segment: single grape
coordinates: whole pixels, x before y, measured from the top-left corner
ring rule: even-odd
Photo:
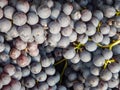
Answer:
[[[27,67],[23,68],[22,69],[22,77],[26,77],[30,75],[30,69]]]
[[[73,42],[77,40],[77,33],[74,31],[72,31],[72,33],[69,37],[70,42]]]
[[[47,6],[50,8],[52,8],[54,5],[54,1],[52,0],[48,0],[47,2]]]
[[[70,15],[73,10],[73,8],[72,4],[68,3],[65,3],[63,6],[63,11],[66,15]]]
[[[110,30],[108,35],[110,36],[108,37],[112,37],[116,35],[117,31],[117,30],[114,26],[110,26]]]
[[[85,23],[81,21],[79,21],[75,23],[75,30],[78,34],[82,34],[86,32],[87,27]]]
[[[109,81],[112,77],[112,73],[107,69],[103,70],[100,72],[100,78],[104,81]]]
[[[37,12],[40,18],[44,19],[48,18],[51,14],[51,9],[46,5],[40,5],[42,6],[38,7]]]
[[[72,59],[75,55],[76,54],[75,49],[71,47],[72,48],[70,48],[64,52],[63,53],[63,57],[66,59]]]
[[[1,43],[0,44],[0,52],[3,52],[5,48],[5,44]]]
[[[105,59],[111,59],[113,55],[113,52],[112,51],[108,49],[104,49],[102,53],[102,55],[103,55]]]
[[[114,55],[116,55],[120,54],[120,45],[115,45],[117,46],[114,46],[112,50]]]
[[[119,63],[113,62],[115,63],[112,63],[108,65],[108,69],[113,73],[118,73],[120,71],[120,67]]]
[[[54,20],[56,20],[58,17],[60,13],[60,10],[57,8],[55,7],[51,9],[51,13],[50,18]]]
[[[88,36],[86,34],[82,34],[78,36],[77,41],[81,43],[82,44],[83,44],[87,43],[88,39]]]
[[[90,61],[92,57],[91,53],[85,50],[80,53],[80,57],[81,61],[85,62],[89,62]]]
[[[10,52],[10,56],[12,59],[16,59],[20,56],[21,52],[21,51],[15,48],[12,48]]]
[[[93,14],[93,16],[97,18],[98,20],[102,20],[104,16],[103,17],[103,12],[99,10],[95,10]]]
[[[24,25],[27,21],[27,17],[25,13],[21,12],[18,12],[14,13],[12,20],[13,18],[13,24],[16,24],[14,25],[20,26]]]
[[[8,73],[10,76],[14,75],[16,71],[16,70],[15,66],[11,64],[6,64],[8,65],[4,66],[4,72]]]
[[[104,36],[102,41],[101,42],[102,45],[109,45],[110,43],[110,38],[107,34],[106,36]]]
[[[84,10],[82,10],[81,15],[81,20],[85,22],[88,22],[92,17],[92,12],[90,10],[86,9]]]
[[[1,7],[0,8],[0,19],[4,18],[3,17],[3,11]]]
[[[22,72],[20,67],[18,67],[17,66],[16,71],[12,77],[13,78],[19,80],[21,80],[22,76]]]
[[[93,57],[93,61],[94,65],[98,67],[102,67],[104,65],[105,59],[102,55],[97,55]]]
[[[61,27],[68,27],[66,26],[70,25],[70,21],[71,21],[69,16],[68,16],[63,13],[61,13],[58,18],[58,22],[60,23]]]
[[[38,23],[39,19],[39,18],[36,14],[35,12],[29,12],[27,15],[28,20],[27,21],[28,24],[30,25],[34,25]]]
[[[100,68],[97,67],[93,65],[93,66],[90,67],[90,70],[91,74],[95,75],[93,76],[98,76],[100,73]]]
[[[32,64],[31,62],[30,69],[33,74],[37,74],[40,73],[42,68],[40,63],[37,62],[33,62]]]
[[[20,90],[21,89],[21,85],[20,81],[13,79],[12,79],[10,83],[11,89],[12,90]]]
[[[73,87],[74,90],[84,90],[84,85],[78,82],[74,84]]]
[[[56,67],[50,66],[46,68],[45,69],[45,73],[48,75],[54,75],[56,71],[55,68]]]
[[[28,77],[24,79],[24,83],[27,88],[30,88],[34,87],[35,83],[35,79],[31,77]]]
[[[10,29],[12,26],[12,25],[11,21],[5,18],[1,19],[0,20],[0,32],[7,33]],[[6,28],[6,26],[7,26],[7,27]]]
[[[12,19],[13,15],[15,11],[15,8],[11,6],[5,6],[4,11],[4,16],[9,19]]]
[[[108,81],[108,86],[109,88],[113,88],[117,87],[119,83],[119,79],[116,79],[112,78],[112,79]]]
[[[70,72],[68,76],[67,76],[69,81],[73,81],[77,79],[77,73],[75,72],[71,72],[71,74]]]
[[[47,74],[45,72],[41,71],[41,72],[35,75],[35,79],[39,82],[44,82],[47,78]]]
[[[92,36],[92,40],[96,43],[102,42],[103,38],[103,34],[101,32],[97,32]]]
[[[40,83],[38,87],[38,90],[49,90],[49,86],[45,81],[44,83]]]
[[[108,34],[110,30],[110,29],[109,25],[103,24],[102,25],[100,28],[100,32],[103,34]]]
[[[61,33],[62,35],[67,37],[68,35],[68,37],[72,34],[73,30],[70,26],[68,26],[66,27],[61,29]]]
[[[85,45],[85,49],[91,52],[95,51],[97,48],[97,47],[96,43],[92,42],[93,41],[88,41]]]
[[[72,20],[76,21],[80,19],[81,18],[81,14],[80,11],[76,10],[73,10],[70,16],[71,16]]]
[[[71,59],[69,60],[74,64],[79,63],[80,59],[80,56],[81,55],[77,54]]]
[[[67,90],[67,88],[65,86],[61,85],[59,87],[58,85],[58,90]]]
[[[0,7],[2,8],[6,6],[7,4],[8,6],[8,0],[0,0]]]
[[[1,78],[3,85],[8,85],[11,81],[11,77],[7,74],[3,72],[0,77],[1,77]]]
[[[97,27],[100,21],[98,21],[100,20],[95,17],[92,17],[91,22],[95,27]]]
[[[60,23],[56,21],[53,21],[49,23],[49,30],[52,34],[56,34],[60,32],[61,28]]]

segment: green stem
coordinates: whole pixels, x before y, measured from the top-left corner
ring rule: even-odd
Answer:
[[[59,61],[54,64],[54,66],[55,66],[65,61],[67,59],[63,59]]]

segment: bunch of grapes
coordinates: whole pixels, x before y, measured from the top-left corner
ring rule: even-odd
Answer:
[[[120,88],[120,0],[58,0],[0,0],[0,90],[119,90]]]

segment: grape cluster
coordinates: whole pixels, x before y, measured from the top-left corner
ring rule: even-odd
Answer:
[[[119,90],[120,88],[120,0],[0,0],[0,90]]]

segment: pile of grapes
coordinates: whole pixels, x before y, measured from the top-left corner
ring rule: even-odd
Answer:
[[[120,90],[120,0],[0,0],[0,90]]]

